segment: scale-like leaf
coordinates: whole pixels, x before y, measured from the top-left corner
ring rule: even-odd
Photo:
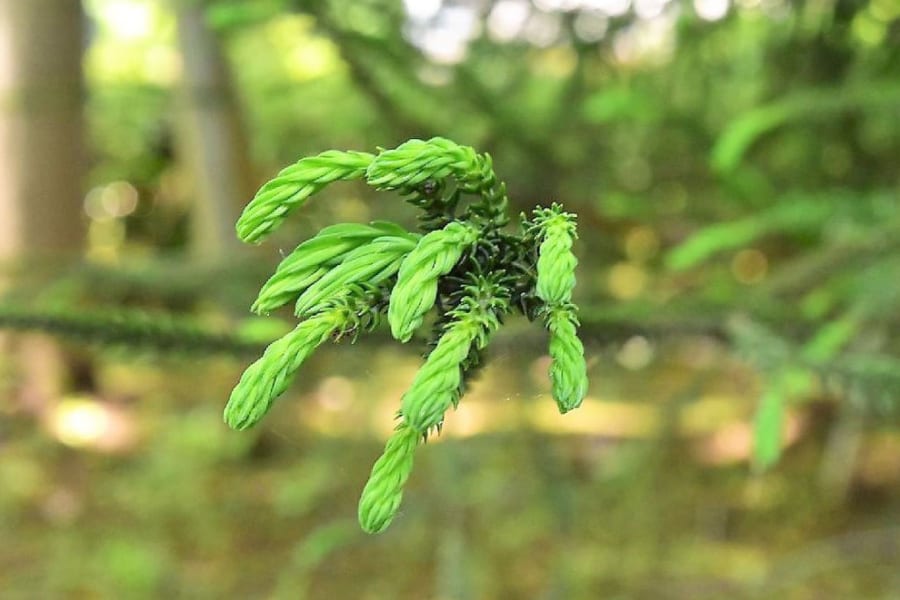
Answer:
[[[415,246],[419,236],[411,234],[401,236],[395,235],[378,237],[366,245],[357,248],[346,255],[341,263],[333,268],[305,290],[296,301],[295,312],[298,316],[305,316],[314,313],[319,306],[349,289],[354,284],[376,285],[396,274],[403,259]]]
[[[272,277],[264,284],[251,310],[258,313],[267,313],[285,304],[296,301],[302,292],[343,261],[349,253],[359,247],[385,235],[410,235],[401,226],[389,222],[374,222],[368,225],[358,224],[343,224],[326,227],[316,236],[301,244],[281,262]]]

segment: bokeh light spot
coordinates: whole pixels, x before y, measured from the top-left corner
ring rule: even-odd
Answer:
[[[354,400],[355,392],[353,383],[349,378],[336,376],[334,377],[328,377],[322,380],[318,387],[316,397],[319,404],[325,409],[331,411],[339,411],[344,410],[350,406]]]
[[[653,346],[644,336],[633,336],[624,343],[616,356],[617,362],[628,370],[639,370],[649,365],[655,354]]]
[[[133,213],[138,206],[139,194],[136,188],[130,183],[123,181],[117,181],[106,185],[96,187],[89,191],[84,200],[84,211],[93,221],[106,221],[127,216]]]
[[[537,12],[531,15],[524,27],[524,37],[532,44],[539,47],[547,47],[553,45],[560,37],[562,28],[560,20],[557,15]]]
[[[592,0],[589,2],[583,2],[583,5],[587,8],[595,9],[603,12],[611,17],[616,17],[625,15],[631,7],[631,0]]]
[[[886,23],[882,22],[872,15],[871,11],[862,11],[856,15],[852,23],[852,31],[856,38],[865,45],[872,46],[880,45],[885,39],[887,32]]]
[[[652,19],[658,17],[664,9],[666,5],[666,0],[634,0],[634,11],[637,16],[643,19]]]
[[[573,26],[576,35],[583,41],[590,43],[599,41],[607,34],[609,24],[607,16],[603,13],[599,11],[581,11],[575,19]]]
[[[148,37],[153,29],[152,8],[148,2],[123,0],[107,3],[103,10],[102,17],[107,24],[110,30],[115,36],[127,41],[133,41]]]
[[[522,32],[531,12],[531,6],[529,2],[522,0],[501,0],[494,5],[487,20],[487,26],[490,37],[496,41],[503,42],[514,40]]]
[[[751,285],[758,283],[766,277],[768,269],[768,260],[764,253],[755,249],[744,249],[737,253],[733,259],[731,265],[731,269],[734,276],[740,283]]]
[[[440,11],[442,4],[442,0],[404,0],[403,4],[407,13],[411,19],[418,21],[427,21],[431,19]]]
[[[626,254],[630,260],[637,262],[645,261],[655,256],[659,249],[659,239],[655,231],[651,228],[647,226],[639,226],[631,229],[626,235],[624,242],[624,246]]]
[[[327,74],[335,69],[338,63],[336,50],[329,40],[315,38],[304,40],[301,44],[296,46],[286,57],[286,69],[294,80],[301,81],[315,79]]]
[[[94,446],[111,429],[111,420],[107,411],[100,403],[86,400],[74,399],[62,401],[52,413],[50,426],[57,439],[64,444],[75,447]]]
[[[647,274],[643,269],[636,265],[626,262],[622,262],[615,265],[610,269],[607,280],[609,292],[615,297],[619,299],[632,299],[640,295],[644,290],[647,284]]]
[[[697,14],[701,19],[709,21],[716,21],[721,19],[726,16],[729,8],[729,0],[694,0],[694,7]]]

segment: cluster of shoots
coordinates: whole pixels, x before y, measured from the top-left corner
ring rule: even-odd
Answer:
[[[571,249],[576,237],[575,217],[557,204],[522,215],[518,232],[510,231],[506,187],[495,175],[490,156],[442,138],[412,140],[376,154],[330,150],[288,166],[258,191],[237,222],[237,233],[244,242],[258,243],[275,230],[291,213],[330,183],[361,178],[380,191],[395,191],[422,211],[417,232],[387,221],[327,226],[284,258],[253,304],[253,310],[263,315],[291,303],[300,322],[293,331],[271,344],[260,358],[247,368],[231,395],[224,414],[227,424],[240,431],[258,423],[288,386],[305,360],[324,342],[355,337],[387,320],[393,337],[405,344],[420,330],[431,329],[424,363],[400,401],[396,429],[374,466],[359,503],[359,521],[365,532],[378,533],[388,526],[398,510],[417,446],[441,428],[448,410],[458,404],[467,382],[483,362],[485,348],[508,314],[516,312],[543,323],[549,332],[551,392],[562,414],[579,406],[588,388],[583,346],[577,335],[577,309],[572,300],[577,260]]]

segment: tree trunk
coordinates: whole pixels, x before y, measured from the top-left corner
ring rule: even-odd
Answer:
[[[190,172],[193,185],[192,242],[194,253],[201,259],[221,262],[234,252],[239,245],[234,230],[235,222],[252,191],[246,137],[225,59],[218,40],[205,21],[202,3],[179,1],[175,4],[178,23],[178,36],[183,57],[184,75],[181,93],[182,122],[179,147]]]
[[[84,26],[80,3],[75,0],[0,0],[0,260],[4,263],[24,257],[73,258],[78,256],[84,236],[84,221],[82,206],[82,179],[85,163],[83,139],[81,62]]]
[[[55,267],[80,258],[84,234],[82,178],[86,164],[83,140],[83,86],[81,62],[84,33],[84,17],[78,0],[0,0],[0,294],[11,285],[8,268],[25,260],[39,259],[52,261]],[[58,346],[45,336],[27,335],[14,340],[8,338],[0,340],[0,347],[15,344],[15,351],[4,354],[17,358],[19,369],[19,397],[25,410],[39,414],[61,394],[67,362]]]

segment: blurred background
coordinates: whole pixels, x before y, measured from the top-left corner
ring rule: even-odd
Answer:
[[[0,0],[0,589],[4,598],[719,598],[900,598],[900,5],[894,0],[82,0]],[[356,525],[357,497],[389,431],[401,395],[421,362],[422,341],[401,347],[381,331],[352,345],[323,346],[261,427],[237,434],[224,427],[220,412],[242,369],[292,324],[290,313],[254,319],[247,308],[283,254],[327,224],[385,218],[413,226],[416,213],[397,198],[354,184],[332,185],[260,247],[240,247],[232,225],[255,189],[285,165],[330,148],[368,150],[436,134],[490,152],[518,212],[559,200],[580,219],[578,290],[592,388],[582,409],[561,417],[548,394],[546,335],[538,325],[512,319],[492,344],[491,362],[437,437],[421,448],[400,514],[386,534],[367,537]]]

